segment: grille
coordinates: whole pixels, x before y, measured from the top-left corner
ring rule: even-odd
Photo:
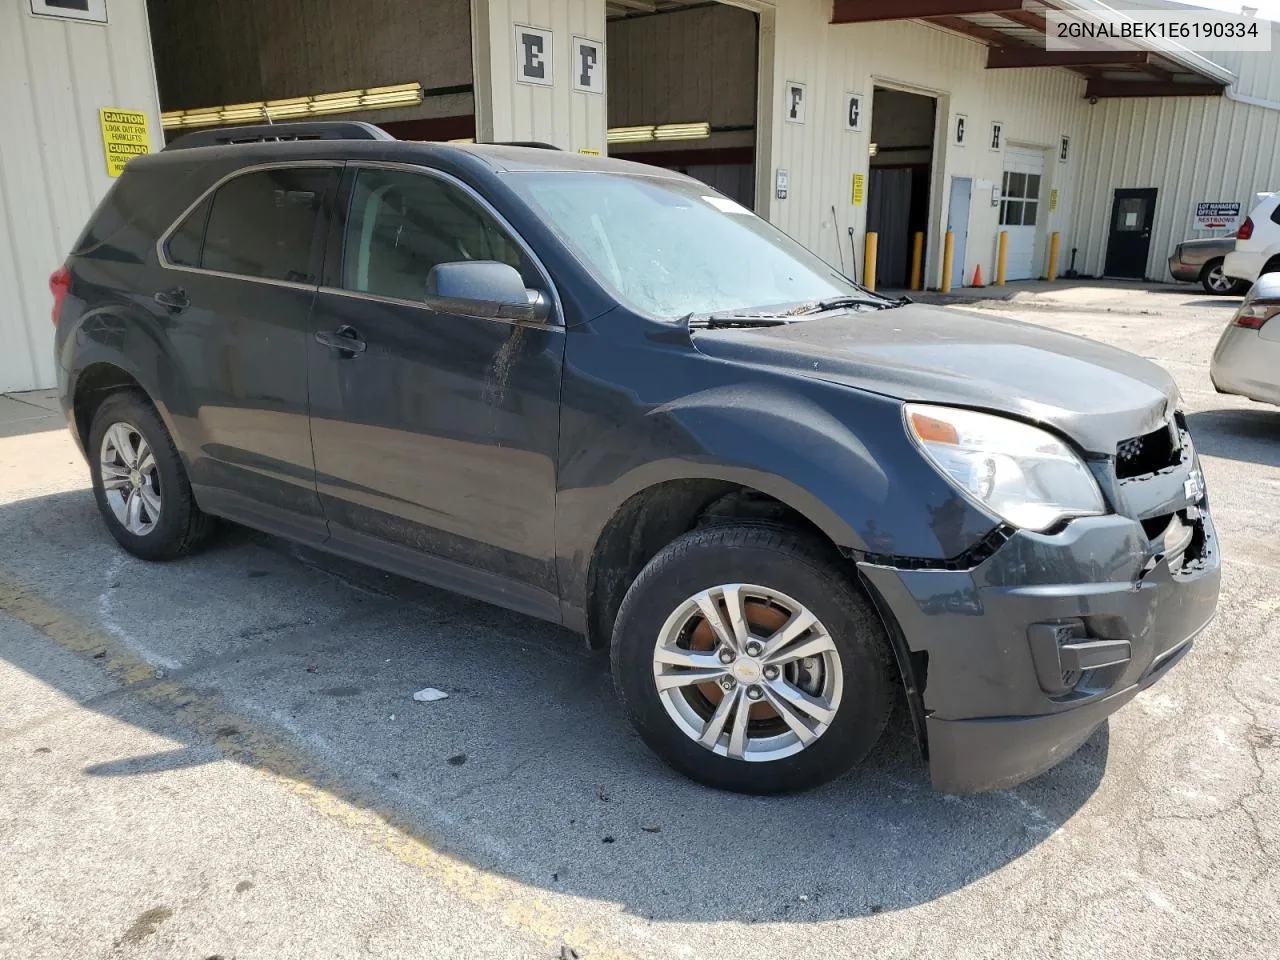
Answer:
[[[1145,435],[1124,440],[1117,446],[1116,463],[1117,479],[1123,479],[1151,474],[1178,464],[1181,458],[1180,437],[1174,438],[1178,427],[1167,424],[1161,428]]]

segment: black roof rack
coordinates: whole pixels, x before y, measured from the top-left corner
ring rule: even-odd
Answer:
[[[191,132],[178,137],[166,146],[165,150],[246,143],[309,140],[395,140],[393,136],[378,126],[360,121],[304,121],[287,123],[274,123],[204,129]]]
[[[498,146],[510,146],[552,150],[561,150],[561,148],[550,143],[538,141],[490,141],[481,143]]]

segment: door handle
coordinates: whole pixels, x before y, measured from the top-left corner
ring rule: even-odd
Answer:
[[[323,346],[336,350],[345,358],[351,358],[364,352],[367,346],[353,327],[344,324],[335,331],[316,331],[315,340]]]
[[[177,287],[156,292],[153,297],[154,301],[174,312],[181,312],[190,306],[190,300],[182,287]]]

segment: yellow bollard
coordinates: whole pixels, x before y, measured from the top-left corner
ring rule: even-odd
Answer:
[[[1048,265],[1046,275],[1049,282],[1055,281],[1057,277],[1057,270],[1060,248],[1060,232],[1051,232],[1050,239],[1048,261]]]
[[[954,232],[949,230],[945,233],[941,281],[939,289],[941,293],[950,293],[952,284],[952,264],[954,253]]]
[[[995,284],[997,286],[1004,286],[1006,282],[1006,270],[1008,237],[1008,233],[1006,229],[999,232]]]
[[[863,286],[870,291],[876,290],[876,279],[878,244],[878,234],[874,232],[867,232],[865,241],[864,262],[864,275]]]
[[[924,237],[923,231],[914,233],[912,257],[910,286],[911,290],[922,290],[922,268]]]

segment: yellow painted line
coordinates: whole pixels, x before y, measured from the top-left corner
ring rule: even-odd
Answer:
[[[413,824],[391,811],[378,808],[371,797],[363,797],[322,772],[302,754],[268,730],[228,710],[217,696],[197,692],[178,681],[156,680],[156,668],[125,649],[117,640],[62,610],[0,571],[0,610],[28,624],[61,648],[90,659],[135,697],[165,713],[215,745],[224,756],[271,777],[308,803],[312,809],[342,824],[405,865],[418,870],[442,888],[493,913],[498,921],[519,935],[541,941],[550,957],[558,955],[561,944],[568,944],[589,960],[632,960],[640,955],[597,940],[570,911],[572,903],[557,903],[522,883],[481,869],[435,849]]]

